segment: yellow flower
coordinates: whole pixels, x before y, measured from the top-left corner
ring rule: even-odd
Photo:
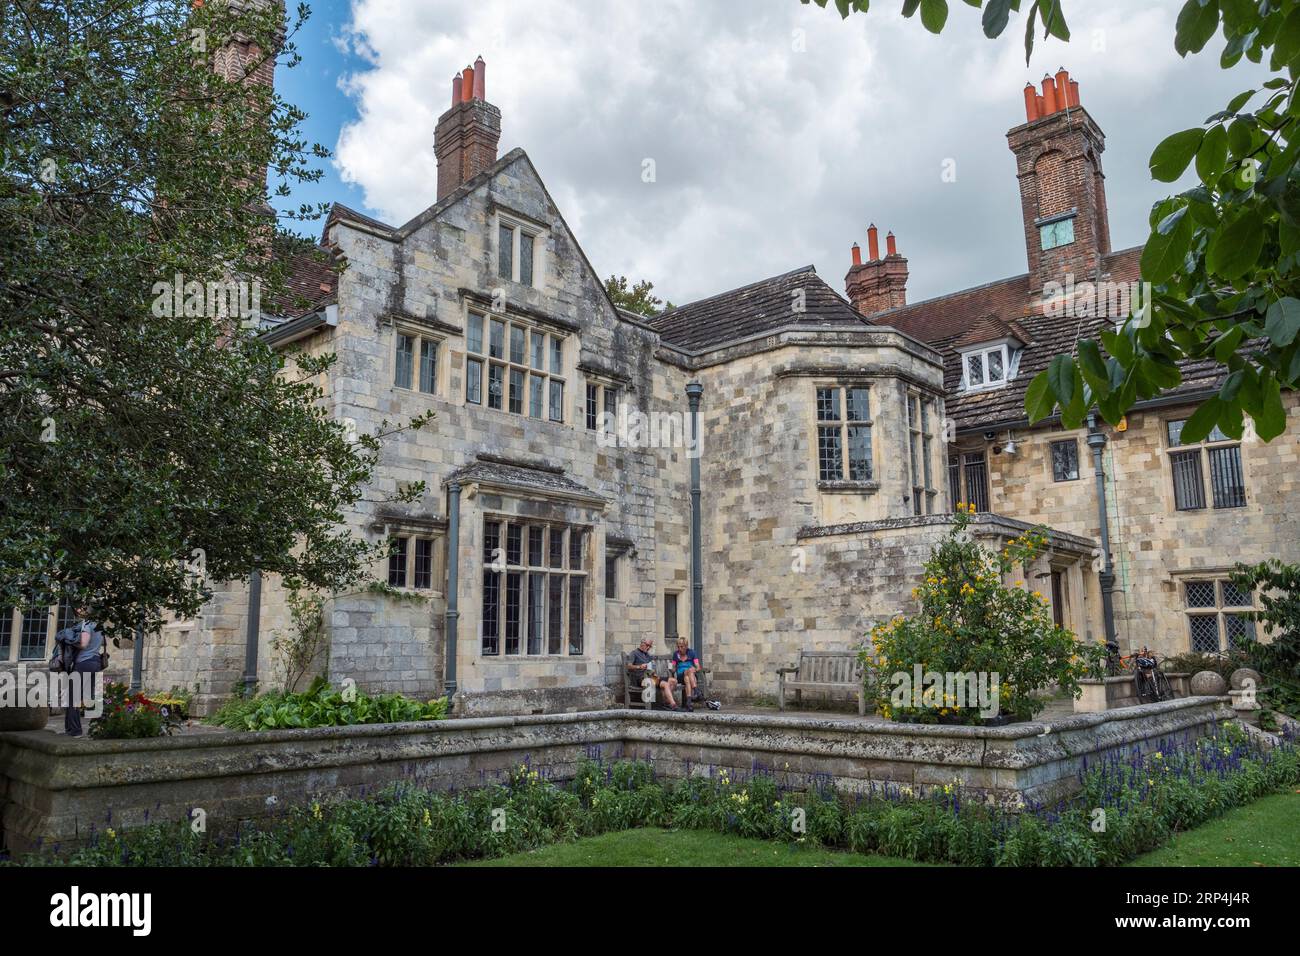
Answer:
[[[110,827],[111,828],[107,828],[106,833],[108,839],[112,840],[116,838],[116,833],[114,829]]]

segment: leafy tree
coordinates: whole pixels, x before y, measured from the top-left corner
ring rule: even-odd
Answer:
[[[1177,387],[1182,381],[1181,362],[1196,361],[1217,365],[1225,377],[1219,392],[1201,403],[1183,430],[1184,441],[1200,441],[1216,427],[1238,439],[1248,414],[1259,437],[1268,441],[1285,431],[1286,415],[1282,392],[1300,387],[1300,138],[1294,134],[1300,111],[1300,0],[1186,0],[1175,25],[1174,48],[1182,56],[1200,53],[1220,31],[1225,43],[1218,62],[1226,70],[1246,59],[1275,73],[1260,88],[1243,91],[1201,126],[1172,134],[1152,154],[1149,168],[1156,181],[1175,182],[1193,163],[1200,184],[1155,204],[1150,215],[1151,232],[1141,260],[1142,279],[1153,284],[1153,295],[1117,328],[1078,342],[1074,353],[1060,355],[1030,384],[1025,409],[1034,422],[1059,411],[1066,427],[1078,427],[1094,405],[1113,424],[1138,402]],[[1062,0],[1033,0],[1026,17],[1026,61],[1031,53],[1038,24],[1049,35],[1069,41]],[[983,30],[990,39],[999,36],[1022,6],[1021,0],[964,0],[983,11]],[[948,0],[903,0],[902,13],[909,17],[919,12],[924,28],[938,34],[948,20]],[[869,0],[834,0],[840,15],[868,11]],[[825,8],[828,0],[810,0]]]
[[[605,281],[605,287],[611,299],[616,306],[647,316],[653,316],[665,309],[675,308],[671,302],[666,303],[652,294],[653,283],[643,280],[629,287],[628,279],[624,276],[611,276]]]
[[[269,86],[214,73],[212,59],[235,37],[247,38],[285,67],[298,62],[292,39],[308,10],[302,6],[290,28],[278,3],[253,4],[62,0],[5,4],[0,14],[0,269],[0,606],[43,606],[63,599],[85,605],[112,630],[157,623],[163,610],[191,616],[211,593],[207,581],[244,578],[254,568],[283,575],[289,584],[338,587],[355,580],[371,556],[367,545],[339,527],[370,481],[383,434],[352,438],[324,407],[320,379],[333,357],[277,354],[258,339],[256,324],[214,301],[212,290],[260,290],[260,301],[282,307],[288,298],[265,183],[268,164],[285,183],[319,178],[310,161],[326,152],[303,143],[296,130],[304,114],[277,97]],[[185,282],[185,309],[159,289]]]

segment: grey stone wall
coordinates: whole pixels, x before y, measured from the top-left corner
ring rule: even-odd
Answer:
[[[735,777],[771,770],[792,788],[828,782],[849,793],[887,787],[915,797],[957,781],[974,797],[1018,809],[1028,801],[1052,802],[1077,790],[1080,767],[1114,750],[1167,748],[1174,740],[1199,736],[1230,715],[1226,698],[1196,697],[1102,713],[1074,715],[1047,725],[1036,722],[996,728],[901,725],[851,719],[605,710],[569,715],[470,718],[431,722],[243,733],[218,733],[133,741],[71,741],[40,731],[0,733],[0,826],[6,848],[18,854],[42,845],[74,846],[103,829],[109,807],[115,829],[184,818],[195,808],[203,808],[210,833],[231,832],[242,820],[271,815],[287,805],[333,796],[371,794],[388,783],[407,782],[439,789],[459,789],[504,779],[510,768],[526,761],[553,779],[568,779],[581,756],[650,760],[661,775],[676,776],[729,770]]]

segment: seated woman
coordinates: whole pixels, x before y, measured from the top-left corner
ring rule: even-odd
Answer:
[[[692,703],[698,696],[697,675],[701,669],[698,655],[689,647],[685,637],[678,637],[676,644],[676,650],[672,656],[671,661],[674,674],[678,682],[682,683],[685,689],[684,699],[687,711],[693,711]]]

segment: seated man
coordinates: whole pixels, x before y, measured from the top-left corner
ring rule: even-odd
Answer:
[[[683,637],[678,637],[676,644],[676,650],[671,659],[672,671],[678,682],[682,683],[686,689],[684,697],[687,711],[693,711],[692,702],[698,698],[697,675],[702,668],[696,652],[689,648],[687,640]]]
[[[650,652],[652,645],[652,639],[644,638],[637,649],[632,652],[632,659],[628,666],[628,670],[634,680],[640,683],[647,677],[657,685],[662,695],[665,704],[672,710],[678,710],[675,697],[676,681],[672,676],[662,679],[657,676],[654,669],[654,659]]]

